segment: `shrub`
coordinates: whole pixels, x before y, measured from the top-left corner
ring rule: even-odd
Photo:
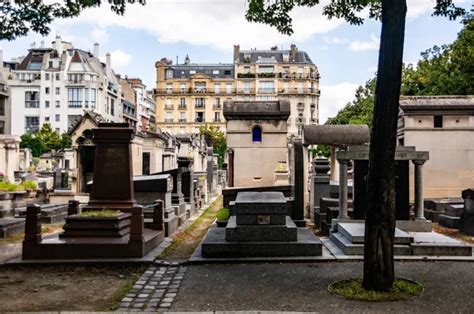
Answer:
[[[33,181],[26,181],[21,184],[21,186],[26,190],[36,190],[38,186],[37,182]]]
[[[217,220],[222,221],[226,221],[228,220],[230,216],[230,212],[228,208],[221,208],[218,212],[216,218],[217,216]]]

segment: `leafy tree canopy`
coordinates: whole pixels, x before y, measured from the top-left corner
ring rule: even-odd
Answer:
[[[459,33],[456,40],[451,45],[436,46],[421,53],[421,60],[417,61],[416,67],[410,64],[404,65],[401,88],[401,94],[409,96],[436,95],[474,95],[474,18],[470,16],[461,21],[465,25]],[[328,119],[326,124],[365,124],[371,127],[373,114],[373,107],[375,99],[375,92],[376,78],[374,77],[358,88],[355,94],[355,99],[338,112],[336,116]]]
[[[33,157],[38,157],[45,153],[49,152],[53,150],[57,150],[71,147],[71,139],[68,133],[64,133],[60,136],[59,133],[52,129],[51,124],[45,123],[39,131],[33,134],[25,134],[21,136],[20,148],[28,148],[31,150]]]
[[[223,132],[216,126],[206,124],[200,127],[200,134],[203,135],[208,146],[212,146],[215,153],[218,154],[218,165],[220,169],[223,163],[227,147],[226,138],[225,133]]]
[[[124,15],[127,3],[136,3],[145,4],[145,0],[109,0],[105,1],[95,0],[66,0],[54,2],[39,0],[6,0],[0,2],[0,40],[13,40],[18,37],[25,36],[31,31],[44,35],[49,34],[50,30],[49,26],[56,18],[69,18],[77,16],[85,9],[91,7],[99,7],[104,2],[109,2],[112,11],[120,15]]]

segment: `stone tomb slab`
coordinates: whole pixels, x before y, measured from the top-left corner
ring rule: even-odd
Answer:
[[[338,223],[337,230],[348,239],[352,243],[364,244],[365,223]],[[399,229],[400,228],[395,228],[395,233],[394,244],[409,244],[413,242],[413,236],[406,232]]]
[[[266,242],[297,241],[297,228],[295,224],[289,216],[286,216],[286,225],[250,225],[240,226],[236,224],[236,217],[231,215],[226,228],[226,240],[230,242]]]
[[[208,232],[202,242],[201,251],[203,258],[230,258],[253,257],[287,257],[322,256],[322,243],[312,232],[304,228],[296,228],[298,241],[294,242],[228,242],[225,238],[225,229],[213,226]]]
[[[283,192],[240,192],[237,196],[235,203],[235,212],[237,216],[240,215],[287,215],[287,201],[284,196]]]

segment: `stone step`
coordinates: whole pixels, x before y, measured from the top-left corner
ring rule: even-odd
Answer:
[[[449,216],[460,217],[464,209],[464,204],[455,204],[448,206],[446,209],[445,214]]]
[[[364,255],[364,245],[359,243],[353,243],[347,238],[339,232],[334,232],[336,233],[330,232],[330,239],[347,255]],[[412,255],[411,247],[407,244],[394,244],[394,255]]]
[[[236,225],[236,216],[231,216],[226,227],[226,240],[230,242],[279,242],[283,241],[286,242],[297,241],[297,228],[295,224],[288,215],[286,218],[286,225]]]
[[[338,223],[337,230],[343,235],[352,243],[363,244],[364,242],[365,223]],[[412,236],[406,232],[396,228],[395,233],[394,244],[408,244],[414,241]]]
[[[471,246],[460,241],[438,233],[434,232],[413,232],[414,238],[414,243],[411,244],[412,247],[413,255],[442,256],[472,256],[472,246]]]
[[[438,216],[438,222],[441,226],[453,229],[459,229],[460,217],[451,216],[446,214],[442,214]]]

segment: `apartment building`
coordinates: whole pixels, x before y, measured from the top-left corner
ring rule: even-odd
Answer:
[[[137,114],[138,121],[137,130],[142,132],[155,130],[156,118],[155,119],[156,110],[155,101],[152,92],[146,90],[146,86],[141,79],[137,78],[126,78],[135,92],[135,96],[137,108]]]
[[[43,123],[50,123],[54,129],[60,132],[68,131],[75,122],[81,118],[85,110],[91,110],[101,114],[107,121],[116,122],[122,121],[121,93],[121,87],[111,67],[111,56],[107,53],[105,65],[98,59],[99,53],[99,45],[95,44],[93,53],[75,48],[71,43],[63,41],[60,36],[57,36],[51,47],[44,47],[44,42],[38,48],[33,44],[27,55],[11,63],[12,69],[12,77],[8,81],[12,106],[10,114],[11,120],[16,122],[11,124],[11,134],[18,135],[38,131]]]
[[[9,88],[7,82],[8,79],[11,75],[11,70],[3,61],[3,52],[4,51],[0,50],[0,134],[10,134],[10,108],[11,108]]]
[[[132,127],[137,130],[139,129],[137,110],[136,92],[135,91],[127,77],[123,78],[118,78],[121,86],[122,96],[122,108],[123,120],[127,123]]]
[[[234,48],[234,57],[236,89],[235,101],[265,101],[288,100],[290,104],[291,113],[287,123],[288,134],[300,135],[302,126],[306,124],[319,124],[319,75],[317,67],[312,61],[307,53],[303,51],[299,51],[295,45],[291,45],[290,50],[279,50],[275,47],[269,50],[241,50],[237,44]]]
[[[190,62],[190,58],[187,55],[184,64],[173,65],[169,59],[162,59],[156,63],[157,86],[155,92],[157,126],[163,131],[171,134],[198,133],[199,127],[207,123],[213,124],[224,130],[225,124],[222,111],[224,100],[232,100],[235,95],[235,73],[233,64],[198,64]]]
[[[215,125],[225,131],[225,123],[222,111],[223,100],[250,101],[265,101],[286,100],[290,102],[291,114],[288,120],[288,134],[300,135],[303,124],[319,124],[319,76],[318,69],[306,52],[298,50],[295,45],[291,45],[290,50],[279,50],[275,48],[268,50],[241,50],[238,46],[234,46],[233,63],[203,64],[191,63],[187,55],[184,64],[173,64],[171,60],[164,58],[156,63],[157,86],[155,91],[157,124],[162,130],[173,134],[184,133],[197,133],[201,125],[208,123]]]

